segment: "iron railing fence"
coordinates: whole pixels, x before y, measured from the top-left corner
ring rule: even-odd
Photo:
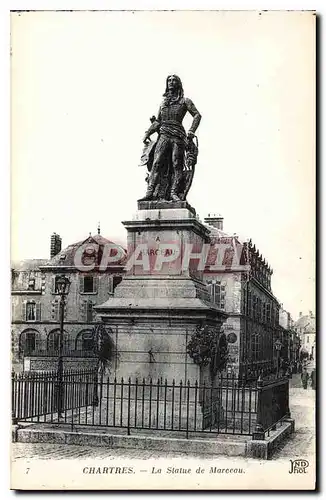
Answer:
[[[266,433],[269,437],[271,431],[276,429],[277,424],[282,423],[283,420],[290,417],[289,396],[289,379],[285,377],[266,380],[259,378],[257,382],[257,418],[255,430],[253,434],[253,439],[265,439]]]
[[[221,375],[214,385],[186,382],[181,382],[163,380],[113,379],[100,375],[94,370],[64,371],[61,391],[63,402],[63,415],[58,415],[58,399],[60,390],[56,372],[13,374],[12,409],[14,421],[43,422],[69,424],[72,428],[86,426],[126,429],[129,435],[132,429],[155,431],[182,432],[188,437],[192,433],[253,435],[260,439],[285,417],[289,415],[288,398],[288,380],[261,381],[241,379],[233,375]]]
[[[28,420],[40,422],[45,421],[49,418],[52,420],[58,418],[57,412],[60,396],[62,399],[64,412],[78,408],[86,407],[93,403],[95,383],[97,379],[97,370],[93,369],[81,369],[79,370],[64,370],[62,378],[62,382],[60,383],[57,372],[34,372],[12,373],[12,415],[13,421]]]
[[[230,434],[253,435],[260,439],[285,417],[289,415],[288,380],[251,380],[238,378],[234,375],[224,375],[219,377],[215,385],[164,380],[119,380],[99,375],[96,370],[64,371],[61,389],[55,372],[36,373],[32,372],[13,374],[12,381],[12,414],[15,421],[43,422],[68,424],[72,426],[113,427],[127,429],[128,434],[134,429],[145,429],[154,431],[185,432],[187,438],[190,433]],[[60,393],[63,400],[63,414],[58,416],[58,401]]]

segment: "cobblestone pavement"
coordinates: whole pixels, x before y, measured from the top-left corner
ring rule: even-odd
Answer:
[[[65,459],[84,458],[113,459],[121,457],[144,459],[175,458],[189,456],[181,453],[172,453],[155,451],[140,449],[135,450],[119,449],[109,449],[102,447],[50,444],[48,443],[12,443],[12,460],[17,461],[23,459],[33,460],[34,458],[41,459]],[[314,453],[314,438],[315,416],[314,408],[315,404],[315,392],[310,388],[306,390],[299,388],[290,388],[290,404],[292,417],[295,419],[296,431],[280,449],[275,452],[274,459],[281,459],[287,457],[291,458],[307,456]],[[212,459],[213,455],[201,455],[197,457]],[[246,460],[243,458],[237,457],[237,460]]]
[[[138,449],[109,449],[101,447],[70,445],[65,445],[42,443],[13,443],[13,460],[38,458],[39,459],[46,459],[50,458],[55,459],[93,458],[98,459],[123,458],[148,459],[171,458],[185,457],[186,455],[182,453],[172,453]],[[212,458],[212,455],[202,456],[204,458]]]
[[[290,388],[290,405],[291,415],[295,422],[295,433],[291,435],[284,446],[275,452],[273,459],[286,457],[293,458],[299,458],[314,454],[315,442],[315,391],[310,387],[306,390],[299,388]]]

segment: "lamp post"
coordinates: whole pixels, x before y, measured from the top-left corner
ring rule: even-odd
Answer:
[[[279,375],[280,355],[280,352],[283,346],[282,342],[278,339],[277,338],[274,345],[277,352],[277,379]]]
[[[57,370],[58,392],[58,419],[62,416],[63,406],[63,342],[64,322],[64,318],[65,296],[68,295],[70,286],[70,280],[66,276],[62,275],[56,278],[56,291],[60,296],[60,322],[59,345],[58,361]]]

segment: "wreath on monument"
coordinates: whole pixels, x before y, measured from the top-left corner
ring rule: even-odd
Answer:
[[[212,361],[212,357],[214,349],[217,340],[215,331],[211,329],[207,326],[197,326],[197,327],[190,340],[187,346],[187,352],[193,360],[195,364],[202,366],[206,366]]]
[[[103,324],[99,324],[94,327],[93,335],[94,347],[94,352],[97,357],[99,366],[103,372],[112,360],[117,356],[116,347],[112,338],[113,337],[113,333],[111,328],[106,329],[106,328]]]
[[[196,364],[200,366],[210,366],[211,375],[215,376],[218,371],[222,371],[226,366],[228,358],[228,344],[225,333],[223,331],[218,339],[218,337],[215,330],[210,328],[206,325],[204,326],[198,326],[192,336],[187,346],[187,352],[194,362]]]

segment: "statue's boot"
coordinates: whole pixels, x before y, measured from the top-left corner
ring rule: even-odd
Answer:
[[[146,195],[144,197],[139,199],[138,201],[151,201],[153,198],[153,196],[149,194],[146,193]]]
[[[148,186],[147,191],[144,197],[138,200],[139,201],[149,201],[153,199],[153,196],[155,187],[155,183],[156,179],[153,179],[149,181],[149,185]]]
[[[178,188],[182,175],[182,171],[179,171],[179,170],[175,172],[174,175],[173,181],[170,194],[170,197],[172,201],[181,201],[181,199],[178,195],[177,192]]]
[[[171,191],[170,197],[172,201],[181,201],[181,198],[176,194]]]

